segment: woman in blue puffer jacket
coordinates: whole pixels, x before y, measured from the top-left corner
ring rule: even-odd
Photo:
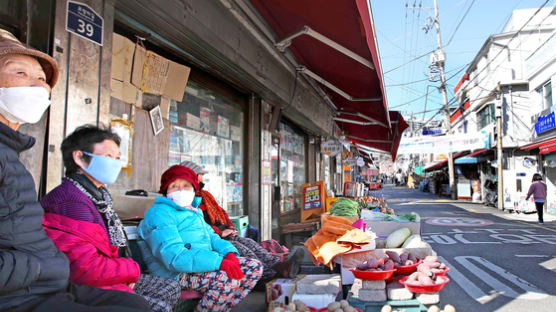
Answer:
[[[262,263],[258,260],[239,257],[236,248],[229,242],[220,238],[204,220],[202,212],[197,207],[201,199],[195,196],[195,192],[199,189],[197,176],[194,171],[184,166],[176,165],[171,167],[162,175],[160,192],[166,197],[158,197],[150,208],[146,211],[138,229],[140,247],[151,274],[178,280],[184,289],[193,290],[203,293],[203,297],[196,308],[196,311],[228,311],[248,294],[262,275]]]

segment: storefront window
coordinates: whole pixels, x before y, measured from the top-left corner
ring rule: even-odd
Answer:
[[[243,211],[243,174],[244,112],[240,104],[234,103],[224,96],[203,87],[193,82],[189,82],[182,102],[172,101],[170,107],[170,113],[169,117],[171,124],[170,149],[168,166],[172,166],[186,160],[191,160],[203,166],[208,173],[204,175],[205,189],[213,194],[218,202],[231,215],[241,215]]]
[[[288,125],[280,122],[280,183],[281,189],[280,212],[285,213],[301,207],[301,185],[306,182],[305,171],[305,136]]]
[[[484,108],[478,112],[478,130],[480,130],[486,126],[494,122],[495,121],[494,106],[495,105],[489,104]]]

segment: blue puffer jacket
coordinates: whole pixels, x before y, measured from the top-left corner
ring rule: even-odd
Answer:
[[[220,238],[204,220],[202,212],[198,208],[194,210],[182,207],[165,197],[157,197],[151,207],[145,212],[144,217],[138,228],[139,239],[138,243],[141,249],[144,260],[151,274],[179,280],[179,273],[208,272],[218,270],[223,258],[227,253],[232,252],[239,256],[237,249],[229,242]]]

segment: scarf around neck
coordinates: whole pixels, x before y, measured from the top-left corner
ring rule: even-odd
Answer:
[[[103,218],[108,232],[109,239],[111,244],[119,248],[123,247],[127,249],[127,238],[124,231],[124,228],[119,217],[113,209],[113,200],[107,189],[103,186],[96,188],[92,182],[86,177],[77,173],[71,177],[66,177],[69,181],[87,196],[93,203]]]

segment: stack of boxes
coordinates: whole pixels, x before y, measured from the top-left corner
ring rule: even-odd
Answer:
[[[162,117],[168,119],[169,115],[169,105],[171,100],[182,101],[190,72],[190,68],[167,59],[120,35],[114,33],[112,47],[111,88],[111,97],[122,102],[133,105],[137,108],[149,111],[160,104]]]
[[[318,309],[326,307],[331,303],[338,300],[341,300],[342,293],[341,280],[340,275],[336,274],[319,274],[315,275],[307,275],[298,281],[296,283],[296,290],[291,300],[299,300],[303,302],[308,306]]]

